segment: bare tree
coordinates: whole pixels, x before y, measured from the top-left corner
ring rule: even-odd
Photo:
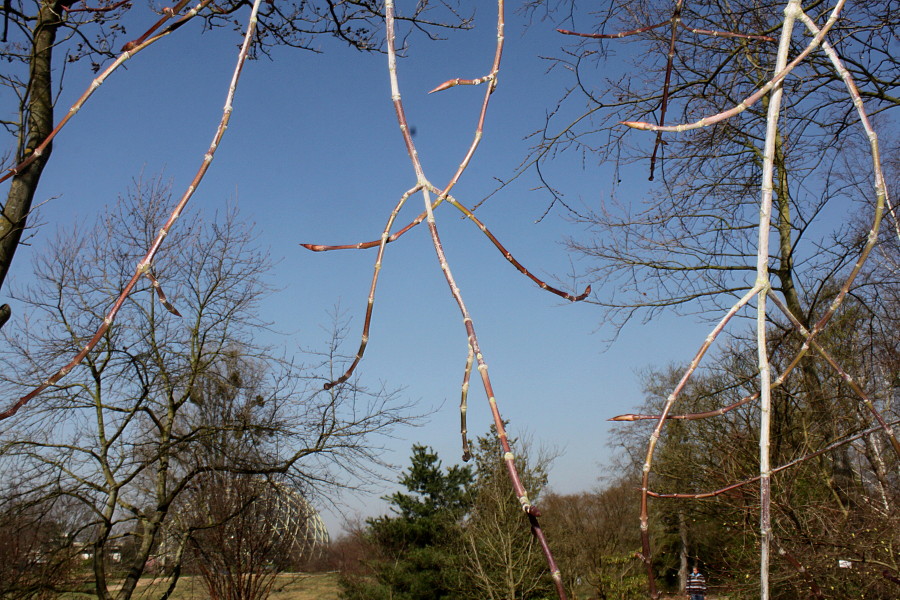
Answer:
[[[568,151],[601,162],[639,163],[644,170],[652,168],[646,160],[655,155],[656,181],[647,198],[635,199],[623,185],[611,181],[612,199],[575,220],[587,227],[590,235],[571,238],[573,250],[591,258],[591,274],[605,283],[590,300],[606,308],[617,325],[654,316],[663,310],[727,309],[741,294],[755,270],[758,216],[758,175],[762,165],[767,95],[732,117],[681,133],[659,132],[663,144],[619,125],[621,121],[666,123],[675,118],[687,123],[731,109],[771,78],[777,46],[775,40],[785,2],[612,2],[606,11],[578,18],[587,37],[573,37],[555,66],[576,74],[563,108],[552,116],[526,167]],[[843,84],[823,52],[812,52],[784,82],[785,105],[774,154],[775,182],[772,257],[773,290],[782,294],[794,315],[808,326],[822,309],[821,291],[855,260],[865,240],[853,229],[832,226],[831,212],[869,204],[871,185],[862,166],[867,150],[864,131],[853,126],[854,111]],[[884,113],[898,104],[891,84],[900,65],[883,54],[898,8],[889,0],[842,12],[829,37],[843,51],[870,113]],[[609,54],[629,57],[620,78],[603,77]],[[807,42],[796,35],[789,43],[792,58],[805,49]],[[812,10],[826,18],[830,8],[818,2]],[[588,112],[577,111],[584,102]]]
[[[278,477],[310,493],[363,481],[380,459],[376,439],[407,420],[406,407],[383,389],[371,394],[353,380],[324,392],[320,384],[335,366],[326,358],[323,371],[301,370],[253,337],[267,325],[258,319],[258,305],[269,289],[265,281],[269,257],[254,244],[254,233],[231,212],[207,224],[198,222],[179,242],[182,253],[160,260],[154,267],[166,272],[166,296],[154,277],[125,303],[116,322],[62,385],[54,385],[3,432],[2,471],[23,473],[43,496],[70,498],[90,515],[77,540],[92,547],[95,593],[101,598],[129,598],[159,544],[160,536],[178,500],[202,475],[215,472]],[[119,295],[137,257],[158,232],[168,196],[165,184],[157,180],[141,183],[92,229],[61,232],[48,253],[35,264],[37,283],[19,296],[28,308],[28,336],[9,328],[4,359],[7,391],[25,388],[50,364],[82,348],[110,302]],[[134,548],[125,566],[124,583],[114,592],[103,549],[126,538]],[[188,538],[181,538],[172,554],[181,558]],[[173,569],[170,592],[181,571]],[[340,355],[331,349],[327,358],[340,361]]]
[[[290,486],[260,477],[211,474],[200,479],[178,516],[179,526],[191,529],[189,547],[190,565],[199,572],[212,600],[262,600],[267,598],[282,572],[295,569],[302,563],[316,557],[328,544],[327,534],[318,515],[301,494]]]
[[[843,432],[836,440],[823,440],[818,417],[804,400],[802,382],[790,381],[775,388],[772,395],[773,417],[771,434],[772,480],[771,509],[776,558],[771,565],[770,578],[772,597],[822,597],[830,589],[845,597],[891,597],[895,586],[882,575],[896,573],[899,565],[889,549],[898,542],[898,456],[888,450],[880,426],[862,428],[856,395],[838,375],[823,368],[823,384],[839,421],[831,426]],[[746,400],[755,395],[756,369],[751,357],[752,340],[734,341],[729,351],[720,353],[714,365],[695,375],[680,395],[679,414],[674,415],[656,449],[652,495],[658,499],[651,506],[656,574],[671,582],[679,566],[674,559],[682,552],[690,562],[701,562],[713,581],[733,593],[754,597],[759,593],[756,579],[744,577],[756,570],[758,533],[753,529],[761,499],[757,484],[759,420],[756,407]],[[633,471],[643,464],[646,439],[654,427],[654,419],[619,427],[615,437],[623,453],[626,470]],[[643,415],[659,414],[684,369],[673,367],[649,371],[645,377],[647,397],[641,411]],[[840,316],[823,335],[822,344],[841,338],[844,345],[867,328],[859,327],[852,313]],[[837,493],[823,455],[844,448],[850,474]],[[796,353],[790,337],[772,334],[771,364],[777,370]],[[878,411],[895,426],[900,420],[896,407],[896,384],[891,392],[875,399]],[[848,365],[850,357],[864,355],[873,344],[869,341],[849,350]],[[852,561],[853,569],[835,569],[838,560]],[[884,385],[877,381],[867,380],[872,388]]]
[[[518,599],[541,598],[551,592],[544,561],[537,543],[527,530],[521,526],[524,520],[520,506],[506,483],[505,466],[500,448],[496,442],[494,431],[476,439],[473,456],[475,463],[475,479],[472,489],[473,500],[471,510],[462,527],[461,548],[459,554],[462,590],[466,597],[492,599]],[[552,457],[550,452],[533,450],[533,445],[527,441],[511,440],[517,445],[519,469],[524,483],[536,500],[546,484]]]
[[[65,498],[44,498],[31,492],[27,482],[22,481],[19,488],[8,489],[0,503],[0,598],[11,600],[25,600],[53,598],[73,584],[80,563],[79,550],[72,542],[78,531],[80,512],[74,502]]]
[[[556,549],[567,571],[567,585],[573,598],[595,596],[599,598],[626,598],[643,594],[646,587],[640,562],[633,554],[640,543],[639,536],[632,525],[638,516],[634,500],[636,493],[629,481],[633,478],[622,475],[601,490],[565,495],[550,493],[543,496],[542,504],[548,519],[548,534],[556,541]]]

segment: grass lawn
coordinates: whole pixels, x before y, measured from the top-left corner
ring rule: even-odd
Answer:
[[[298,575],[281,575],[268,600],[338,600],[338,594],[337,573],[317,573]],[[208,596],[200,578],[196,577],[182,576],[170,600],[208,600]],[[141,600],[159,597],[165,583],[148,578],[143,580],[133,596],[134,600]],[[86,600],[95,596],[84,594],[67,594],[64,600]]]
[[[299,577],[295,576],[287,576],[290,580],[278,581],[269,600],[338,600],[338,590],[337,573],[318,573]]]

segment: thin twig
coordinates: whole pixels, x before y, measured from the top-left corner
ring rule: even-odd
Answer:
[[[878,425],[836,441],[821,449],[788,462],[770,470],[771,475],[791,468],[796,465],[827,453],[837,448],[878,432],[882,427]],[[761,476],[757,475],[709,492],[687,493],[662,493],[649,491],[648,495],[661,499],[689,499],[696,500],[716,497],[727,493],[760,480]],[[889,423],[891,427],[900,424],[900,420]]]
[[[846,0],[838,0],[836,5],[831,15],[819,34],[815,36],[801,53],[783,69],[776,72],[772,79],[750,96],[733,108],[699,120],[693,123],[670,126],[655,125],[650,123],[637,121],[623,121],[623,125],[636,129],[654,131],[680,132],[705,127],[727,119],[739,114],[760,100],[763,96],[777,85],[820,44],[825,35],[837,21],[838,15]]]
[[[138,264],[135,273],[124,287],[95,334],[83,349],[65,366],[60,369],[27,394],[19,399],[12,407],[0,414],[0,420],[10,417],[29,401],[62,378],[81,362],[84,358],[96,345],[110,327],[126,299],[132,292],[138,280],[149,272],[153,261],[169,231],[181,214],[201,182],[211,163],[229,122],[232,111],[232,103],[240,75],[252,44],[257,23],[257,14],[261,0],[254,0],[251,11],[247,28],[227,94],[222,116],[210,146],[196,174],[164,225],[160,230],[150,248]],[[151,40],[145,41],[144,46],[167,33],[163,32]]]
[[[486,226],[483,222],[478,219],[471,210],[467,208],[450,195],[443,192],[442,196],[453,206],[463,213],[465,217],[473,222],[500,252],[506,260],[510,262],[517,270],[537,284],[540,288],[572,302],[584,300],[591,293],[591,285],[587,286],[581,294],[575,295],[555,288],[533,274],[514,257],[503,245]],[[432,191],[437,194],[442,192],[432,187]]]
[[[531,504],[518,472],[503,421],[499,411],[488,372],[488,368],[479,344],[472,319],[467,309],[446,258],[440,238],[430,198],[430,185],[427,180],[410,133],[401,97],[397,75],[393,0],[385,0],[388,61],[392,100],[402,135],[417,178],[417,184],[423,186],[422,192],[426,213],[426,221],[439,262],[454,299],[462,314],[470,348],[474,355],[485,392],[487,396],[500,443],[504,453],[504,459],[514,492],[529,520],[532,531],[541,546],[548,564],[559,598],[563,600],[567,597],[562,582],[561,574],[538,521],[539,511]],[[479,143],[490,94],[496,85],[496,77],[490,83],[483,104],[474,141],[453,178],[443,191],[444,195],[448,194],[466,167]],[[498,0],[498,41],[493,70],[498,70],[503,44],[504,5],[503,0]]]
[[[168,311],[176,316],[181,317],[180,313],[168,299],[162,289],[161,285],[152,272],[148,270],[146,273],[146,277],[151,281],[151,285],[155,290],[161,303]]]
[[[713,417],[720,416],[756,400],[760,397],[757,391],[756,393],[746,396],[731,404],[714,410],[695,413],[690,413],[674,415],[666,415],[664,419],[671,420],[699,420]],[[629,413],[610,418],[609,421],[620,422],[630,422],[646,420],[659,420],[662,415],[638,414]]]
[[[655,449],[668,416],[677,399],[704,356],[720,333],[739,310],[749,303],[758,292],[761,287],[757,284],[735,303],[706,338],[673,391],[668,396],[657,424],[650,437],[642,471],[640,520],[640,527],[642,548],[640,556],[647,570],[651,598],[658,597],[652,563],[652,551],[649,532],[649,479]]]
[[[214,0],[203,0],[178,21],[159,34],[149,39],[140,38],[141,42],[123,50],[121,54],[100,74],[95,78],[84,92],[69,109],[66,114],[44,140],[18,164],[8,169],[6,174],[0,176],[0,183],[18,174],[43,154],[46,149],[56,136],[75,114],[80,110],[96,89],[100,87],[110,75],[126,61],[145,48],[169,34],[195,16],[199,11]],[[183,7],[190,0],[181,0],[176,8]],[[149,30],[148,34],[156,29],[160,23]]]
[[[854,378],[850,376],[824,348],[815,340],[811,338],[810,333],[791,312],[780,299],[773,295],[771,298],[773,302],[792,323],[795,328],[826,361],[861,399],[866,407],[880,425],[887,436],[896,454],[900,459],[900,445],[892,429],[886,422],[870,398]]]
[[[376,288],[382,266],[384,254],[391,228],[397,216],[409,197],[423,188],[421,184],[414,187],[403,194],[394,207],[383,230],[373,270],[373,274],[370,286],[360,345],[352,363],[338,379],[324,384],[324,389],[328,390],[339,384],[348,380],[363,358],[368,342],[373,313]]]
[[[671,32],[665,72],[660,110],[659,125],[664,125],[668,104],[672,72],[674,67],[675,52],[677,37],[678,25],[680,21],[684,0],[676,0],[671,21]],[[662,131],[657,131],[650,160],[650,171],[648,180],[653,182],[657,156],[659,149],[662,145]]]

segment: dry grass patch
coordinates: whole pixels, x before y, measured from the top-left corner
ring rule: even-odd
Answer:
[[[313,574],[290,574],[280,575],[268,600],[338,600],[338,590],[337,573],[315,573]],[[200,577],[183,576],[179,580],[178,584],[170,600],[208,600],[208,595]],[[168,583],[164,581],[147,578],[142,580],[133,596],[133,600],[143,600],[158,599]],[[95,597],[93,594],[66,594],[60,600],[84,600]]]

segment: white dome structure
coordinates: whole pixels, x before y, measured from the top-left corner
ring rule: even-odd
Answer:
[[[242,527],[249,530],[242,534],[269,540],[267,552],[276,552],[277,562],[298,564],[317,557],[328,547],[330,537],[324,522],[316,510],[296,488],[285,483],[259,478],[244,478],[223,474],[215,474],[205,479],[184,501],[170,511],[161,538],[155,562],[161,566],[168,565],[178,553],[178,548],[190,537],[221,528],[227,530]],[[235,536],[223,530],[221,541]]]

